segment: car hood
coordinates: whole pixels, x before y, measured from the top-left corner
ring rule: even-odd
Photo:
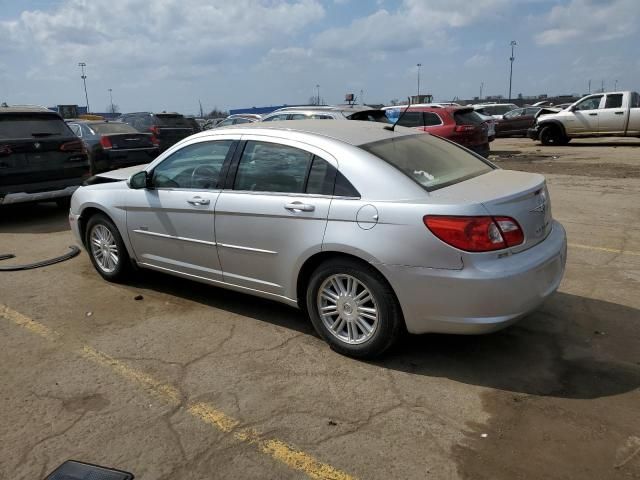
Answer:
[[[147,164],[142,164],[115,170],[100,173],[95,176],[99,177],[106,178],[114,180],[126,180],[130,178],[134,174],[145,169],[147,166]]]

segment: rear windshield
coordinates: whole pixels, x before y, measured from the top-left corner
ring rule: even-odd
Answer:
[[[34,138],[57,136],[75,136],[65,123],[57,115],[35,114],[8,114],[6,115],[0,115],[0,138],[25,138],[36,137]]]
[[[93,123],[89,125],[92,130],[99,134],[118,134],[139,133],[136,129],[129,125],[125,123]]]
[[[364,111],[357,112],[350,115],[346,111],[346,116],[351,120],[370,121],[382,123],[389,123],[389,119],[385,115],[384,111],[380,110],[366,110]]]
[[[181,115],[174,115],[158,114],[155,116],[159,126],[172,127],[179,127],[192,128],[192,126],[188,119]]]
[[[457,125],[477,125],[483,123],[483,119],[473,110],[467,110],[463,111],[455,111],[453,115]]]
[[[362,145],[359,147],[393,165],[428,191],[439,189],[491,171],[493,167],[476,156],[448,141],[424,134],[419,134],[398,137]]]

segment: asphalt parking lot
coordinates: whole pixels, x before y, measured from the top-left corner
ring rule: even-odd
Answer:
[[[299,312],[279,304],[151,272],[140,275],[124,286],[105,283],[94,271],[85,253],[67,262],[35,270],[0,273],[1,392],[0,427],[0,478],[37,479],[70,458],[133,471],[139,479],[283,478],[382,479],[640,479],[640,141],[623,140],[573,141],[566,147],[543,147],[527,139],[496,139],[492,159],[502,167],[544,173],[548,180],[554,216],[566,226],[569,242],[567,273],[559,291],[537,312],[503,332],[479,337],[428,335],[405,338],[395,350],[374,362],[355,361],[332,352],[315,334]],[[18,258],[0,263],[25,263],[63,254],[73,242],[65,213],[52,204],[14,206],[0,211],[0,253],[15,253]]]

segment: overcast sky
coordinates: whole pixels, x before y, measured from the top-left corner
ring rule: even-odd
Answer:
[[[171,110],[195,114],[200,99],[205,109],[306,103],[320,85],[320,95],[329,103],[341,103],[346,92],[363,93],[366,103],[384,103],[416,93],[417,62],[422,64],[421,93],[433,93],[437,100],[477,97],[482,81],[485,95],[508,94],[510,40],[517,40],[513,81],[513,95],[586,93],[591,78],[593,90],[604,80],[606,89],[613,89],[617,79],[619,89],[639,89],[640,67],[639,42],[640,0],[299,0],[0,0],[0,102],[46,104],[85,104],[78,62],[86,61],[89,101],[93,111],[104,111],[109,103],[109,87],[121,111]]]

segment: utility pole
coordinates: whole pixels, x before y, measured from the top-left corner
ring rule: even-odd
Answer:
[[[602,80],[601,83],[601,91],[603,94],[605,90],[604,87],[604,80]]]
[[[483,99],[482,98],[482,96],[483,90],[484,82],[481,82],[480,87],[479,100]]]
[[[81,75],[82,80],[83,80],[85,96],[86,101],[87,113],[91,112],[90,111],[88,96],[86,84],[86,80],[87,76],[85,74],[84,68],[87,64],[84,62],[79,62],[77,65],[81,67],[82,74]]]
[[[316,105],[320,106],[320,85],[318,84],[316,85],[317,93],[317,101]]]
[[[422,65],[421,63],[417,63],[417,93],[418,97],[420,96],[420,72]],[[418,98],[418,102],[419,102],[419,98]]]
[[[591,94],[591,79],[589,79],[588,84],[588,94]]]
[[[360,91],[360,99],[361,105],[364,105],[364,101],[363,90],[362,88]]]
[[[204,114],[202,104],[200,100],[199,101],[199,108],[200,118],[203,118],[204,116]]]
[[[511,47],[510,67],[509,88],[509,101],[511,101],[512,89],[512,79],[513,67],[513,63],[515,59],[514,52],[514,47],[517,46],[517,42],[513,39],[510,43]]]
[[[114,114],[115,112],[112,95],[112,89],[110,88],[108,89],[110,97],[111,113]]]
[[[615,91],[617,91],[617,88],[618,80],[615,80],[614,85],[615,83],[614,90]]]

